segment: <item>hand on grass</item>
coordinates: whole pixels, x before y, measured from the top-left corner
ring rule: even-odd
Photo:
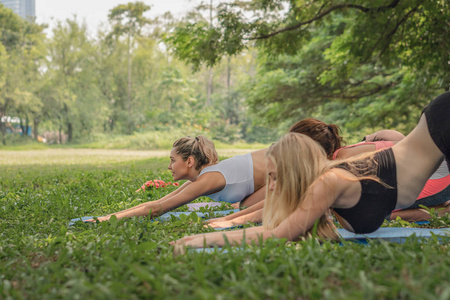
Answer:
[[[111,217],[109,214],[108,216],[98,217],[97,219],[99,222],[108,221],[109,221]],[[93,218],[94,219],[85,220],[85,222],[91,222],[95,223],[96,221],[97,220]]]
[[[233,221],[225,221],[217,219],[218,220],[212,220],[212,222],[208,222],[205,226],[204,224],[205,227],[220,228],[227,228],[232,227],[236,225]]]
[[[175,246],[175,248],[186,247],[196,248],[200,248],[204,247],[204,245],[205,235],[201,234],[197,235],[188,236],[184,237],[175,241],[170,242],[170,245]]]

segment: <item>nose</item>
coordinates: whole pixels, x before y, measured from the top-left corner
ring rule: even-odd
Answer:
[[[169,163],[168,168],[170,171],[172,168],[172,163]]]

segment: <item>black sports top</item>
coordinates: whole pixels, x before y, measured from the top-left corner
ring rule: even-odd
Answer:
[[[374,180],[366,179],[360,181],[362,190],[360,199],[356,205],[350,208],[346,209],[333,208],[334,212],[339,216],[346,220],[352,227],[356,233],[370,233],[378,229],[382,224],[384,220],[395,208],[397,201],[397,192],[396,169],[395,158],[392,149],[390,148],[375,153],[373,158],[376,164],[376,176],[385,184],[389,185],[389,188]],[[347,164],[342,164],[337,167],[350,171]]]

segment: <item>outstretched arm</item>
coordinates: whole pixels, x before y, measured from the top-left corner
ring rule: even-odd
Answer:
[[[201,196],[210,194],[221,190],[225,185],[223,176],[220,174],[211,172],[201,176],[194,182],[187,182],[175,191],[158,200],[146,202],[135,207],[111,214],[97,219],[100,221],[104,221],[109,220],[111,216],[115,216],[119,219],[127,217],[142,216],[148,216],[151,212],[151,217],[156,217],[166,212],[192,201]]]
[[[305,234],[308,230],[312,228],[316,220],[326,213],[329,208],[336,202],[346,184],[340,184],[343,180],[332,171],[326,173],[314,182],[303,202],[288,218],[281,222],[279,226],[271,230],[265,229],[262,226],[226,232],[215,232],[185,237],[171,243],[173,245],[184,245],[196,248],[200,248],[204,246],[224,246],[227,239],[233,245],[240,245],[242,242],[249,243],[253,242],[258,243],[260,239],[265,240],[270,237],[285,238],[292,241]]]
[[[224,217],[209,220],[205,222],[208,226],[215,228],[223,228],[246,224],[247,222],[258,223],[262,222],[262,217],[264,204],[264,200],[251,207]]]
[[[232,224],[232,222],[236,225],[241,225],[247,222],[253,222],[258,223],[262,221],[262,210],[264,207],[264,200],[250,207],[233,214],[223,217],[209,220],[205,222],[207,224],[212,227],[216,228],[221,227],[229,227],[234,225],[227,226],[217,226],[213,224],[220,223],[224,223],[221,225],[228,224]],[[254,214],[255,212],[259,212],[258,214]],[[258,217],[260,213],[261,217]]]
[[[229,221],[222,221],[218,219],[217,220],[206,225],[205,226],[205,227],[220,228],[227,228],[236,226],[243,225],[249,222],[254,223],[261,223],[262,219],[263,211],[263,209],[261,209],[245,215],[234,219]]]
[[[248,208],[258,204],[259,203],[265,199],[266,190],[265,186],[264,186],[255,191],[255,192],[244,199],[238,204],[240,204],[240,208],[242,209],[245,207],[247,207]]]

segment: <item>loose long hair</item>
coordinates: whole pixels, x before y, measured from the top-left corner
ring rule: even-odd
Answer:
[[[173,147],[178,155],[180,155],[185,162],[191,155],[195,159],[195,169],[198,170],[205,166],[218,163],[219,159],[213,142],[204,136],[200,136],[194,137],[189,137],[189,136],[181,138],[174,142]]]
[[[270,158],[276,167],[277,175],[277,183],[274,190],[270,192],[268,181],[266,184],[266,200],[263,212],[263,226],[267,229],[272,229],[276,227],[284,220],[288,218],[291,213],[295,211],[304,200],[309,188],[313,182],[329,168],[329,162],[323,147],[306,135],[295,133],[288,133],[277,142],[270,147],[266,155],[268,160]],[[319,219],[316,233],[319,237],[336,240],[339,238],[328,213]],[[311,230],[309,230],[306,235],[310,234]]]

